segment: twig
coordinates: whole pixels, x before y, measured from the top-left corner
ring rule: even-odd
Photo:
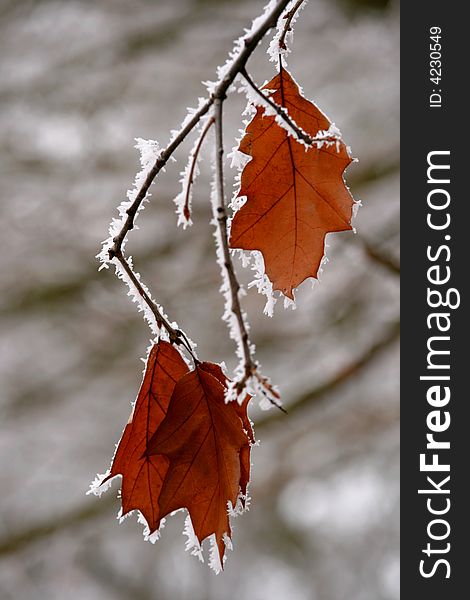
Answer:
[[[162,314],[157,305],[151,298],[145,289],[141,282],[124,257],[120,248],[115,257],[119,262],[134,286],[140,295],[144,300],[154,315],[159,328],[164,327],[168,333],[170,342],[177,345],[183,345],[190,355],[196,364],[198,361],[193,352],[190,344],[186,336],[181,330],[173,328],[164,315]]]
[[[142,286],[122,252],[122,247],[128,232],[134,228],[134,222],[139,209],[146,196],[151,185],[157,176],[167,163],[175,151],[208,111],[216,100],[225,98],[228,89],[236,77],[245,66],[249,58],[267,31],[276,25],[280,16],[290,0],[280,0],[250,36],[245,36],[239,50],[238,54],[233,60],[222,80],[218,83],[211,95],[182,127],[169,144],[159,155],[146,177],[135,198],[131,205],[127,210],[127,217],[119,233],[114,237],[112,246],[108,252],[110,260],[116,258],[133,282],[137,282],[136,288],[157,319],[157,323],[161,323],[169,333],[171,342],[181,343],[181,332],[173,329],[163,317]],[[188,343],[184,344],[194,358]]]
[[[244,45],[228,70],[225,76],[216,87],[213,93],[194,114],[190,120],[180,129],[171,142],[159,155],[138,192],[132,204],[127,210],[127,218],[121,230],[114,239],[114,244],[110,251],[111,259],[119,251],[128,232],[134,228],[134,220],[140,206],[145,198],[152,183],[176,150],[201,119],[209,110],[216,99],[225,97],[227,91],[237,75],[244,69],[249,58],[267,31],[276,25],[278,19],[290,0],[280,0],[273,10],[259,26],[257,30],[249,37],[244,37]]]
[[[279,46],[282,50],[286,50],[285,38],[287,34],[291,29],[291,24],[294,17],[296,13],[304,1],[305,0],[298,0],[294,6],[284,17],[286,21],[281,35],[278,42]]]
[[[259,381],[261,385],[261,391],[266,399],[283,413],[288,415],[288,411],[280,404],[275,400],[280,400],[280,395],[273,387],[267,378],[263,377],[257,370],[252,374]]]
[[[312,137],[302,130],[289,115],[286,108],[279,105],[273,101],[270,97],[266,96],[258,86],[254,82],[244,68],[241,73],[249,85],[263,100],[267,104],[280,116],[294,133],[296,137],[300,139],[310,146],[317,142],[321,142],[338,141],[338,138],[325,136],[326,137]],[[280,70],[284,67],[280,66]]]
[[[216,139],[216,180],[217,202],[216,214],[214,214],[220,234],[220,238],[224,261],[223,265],[227,273],[231,298],[231,311],[236,317],[244,360],[244,375],[236,384],[238,394],[244,390],[249,379],[254,376],[261,385],[262,392],[268,401],[283,412],[287,412],[278,402],[280,397],[267,378],[263,377],[258,370],[258,366],[253,357],[250,345],[248,333],[241,307],[239,297],[240,285],[237,279],[229,247],[227,225],[228,220],[225,201],[223,170],[223,129],[222,125],[223,117],[223,99],[216,98],[214,111]]]
[[[170,324],[150,297],[129,264],[124,257],[120,249],[113,255],[120,263],[140,295],[145,301],[154,315],[159,328],[163,326],[167,331],[173,343],[177,339],[178,335],[175,329]]]
[[[204,128],[201,133],[200,137],[195,148],[192,160],[187,183],[186,186],[186,193],[184,205],[183,210],[183,215],[188,222],[190,218],[190,211],[189,207],[191,187],[194,181],[194,174],[197,162],[198,156],[204,140],[210,128],[214,122],[214,117],[211,117],[207,122]]]
[[[227,274],[230,287],[231,299],[231,311],[236,317],[243,349],[245,374],[243,380],[243,387],[247,380],[256,370],[256,364],[253,359],[252,355],[247,331],[240,304],[239,297],[240,285],[236,277],[228,242],[227,221],[228,217],[226,211],[223,172],[223,138],[222,119],[223,115],[222,111],[223,99],[216,99],[214,115],[215,116],[216,148],[216,155],[215,159],[216,171],[217,207],[215,216],[220,233],[221,245],[223,253],[224,264]]]

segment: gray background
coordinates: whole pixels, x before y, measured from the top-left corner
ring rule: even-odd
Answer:
[[[346,178],[355,197],[364,203],[355,222],[358,232],[328,236],[330,262],[314,291],[307,282],[299,292],[299,309],[285,312],[278,306],[273,320],[262,315],[263,299],[252,289],[244,300],[263,369],[280,386],[289,414],[251,412],[261,445],[253,450],[252,510],[234,523],[234,553],[230,553],[225,573],[216,576],[184,551],[183,514],[172,517],[155,547],[144,542],[134,516],[117,525],[117,484],[101,499],[84,496],[90,481],[107,467],[139,385],[149,332],[119,282],[110,272],[98,273],[95,259],[109,222],[139,168],[134,137],[152,138],[165,145],[171,131],[205,92],[201,80],[214,79],[216,66],[223,63],[233,42],[262,10],[264,2],[105,0],[88,1],[0,1],[1,310],[0,529],[0,595],[1,599],[185,599],[394,600],[398,598],[398,380],[397,339],[398,303],[398,9],[396,3],[310,0],[299,19],[289,67],[308,95],[335,121],[360,162],[350,166]],[[191,138],[162,177],[128,244],[137,267],[159,300],[198,343],[200,356],[234,366],[233,346],[220,319],[219,272],[215,262],[209,209],[210,151],[206,148],[195,193],[195,225],[188,231],[176,230],[172,198],[179,192],[179,171],[184,167]],[[233,147],[245,102],[236,94],[226,104],[226,147]],[[249,62],[249,71],[260,84],[274,75],[262,45]],[[243,282],[251,276],[239,269]]]

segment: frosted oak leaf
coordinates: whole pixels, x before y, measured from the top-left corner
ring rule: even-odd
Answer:
[[[300,128],[317,141],[308,148],[294,138],[276,122],[276,116],[265,115],[265,108],[259,106],[240,143],[239,150],[252,158],[243,169],[239,197],[246,196],[247,201],[235,214],[231,225],[230,246],[239,249],[260,251],[263,255],[266,274],[276,290],[293,300],[293,290],[309,277],[316,277],[324,254],[325,237],[327,233],[351,230],[354,201],[343,180],[343,172],[352,161],[343,140],[321,136],[330,129],[331,123],[316,106],[301,95],[297,85],[286,69],[282,69],[264,88],[271,91],[270,97],[275,103],[284,108]]]

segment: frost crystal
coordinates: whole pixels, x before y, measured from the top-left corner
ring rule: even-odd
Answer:
[[[144,526],[143,532],[144,540],[154,544],[161,538],[161,532],[165,525],[166,519],[161,519],[159,528],[155,531],[151,533],[147,522],[145,518],[140,511],[137,511],[138,514],[137,521]]]
[[[128,295],[137,306],[139,312],[143,312],[144,319],[148,324],[153,334],[156,334],[160,331],[155,316],[146,302],[137,289],[126,271],[118,260],[115,257],[111,262],[114,264],[117,277],[123,281],[128,286]],[[135,272],[133,268],[132,257],[128,256],[127,261],[136,278],[150,299],[151,297],[150,291],[141,281],[140,274]],[[162,339],[167,339],[167,335],[165,331],[162,331]],[[162,307],[158,306],[159,309],[164,315]]]
[[[90,485],[89,489],[86,493],[86,495],[92,494],[99,497],[111,487],[113,479],[108,480],[104,485],[103,482],[110,474],[110,468],[103,474],[97,474],[95,478]]]
[[[230,282],[225,263],[221,234],[217,218],[218,199],[217,194],[215,170],[211,186],[211,200],[213,211],[213,217],[211,222],[214,226],[214,235],[216,246],[216,250],[217,262],[220,268],[222,280],[220,290],[224,299],[224,312],[222,318],[226,323],[228,327],[230,337],[236,342],[236,353],[239,363],[235,371],[235,379],[238,380],[242,378],[244,373],[244,364],[245,360],[244,353],[243,344],[236,316],[232,311],[232,298]],[[235,388],[233,383],[229,388],[229,392],[226,396],[227,401],[235,399],[232,392]],[[242,315],[246,330],[249,331],[249,325],[244,311]],[[245,290],[240,287],[239,296],[242,296],[246,294]],[[254,353],[255,349],[253,345],[250,345],[251,352]]]
[[[209,554],[209,565],[212,570],[218,575],[222,570],[222,565],[220,560],[220,556],[215,534],[212,534],[209,538],[210,547]],[[224,564],[226,560],[226,556],[224,556]]]
[[[161,519],[160,526],[158,530],[151,532],[147,522],[145,518],[139,510],[133,510],[123,515],[122,512],[122,506],[119,510],[116,518],[119,522],[121,524],[135,512],[137,515],[137,521],[144,526],[143,533],[144,539],[154,544],[161,536],[161,531],[164,527],[165,523],[165,519]],[[98,474],[95,479],[91,484],[87,494],[92,494],[100,496],[110,488],[115,478],[121,476],[117,475],[103,484],[103,480],[107,478],[110,474],[110,468],[103,475]],[[118,497],[120,497],[120,493],[119,491]]]
[[[232,505],[230,501],[228,504],[228,513],[230,517],[237,517],[248,511],[251,503],[251,499],[247,492],[246,496],[240,492],[237,499],[235,506]]]
[[[180,182],[182,186],[181,192],[175,197],[174,201],[176,205],[176,213],[178,216],[177,226],[182,225],[184,229],[193,224],[192,223],[191,218],[187,219],[184,211],[187,197],[188,199],[188,204],[189,214],[191,214],[191,209],[193,184],[199,173],[199,167],[197,161],[194,165],[194,169],[191,176],[191,170],[200,141],[202,133],[204,130],[210,117],[206,117],[201,119],[200,125],[198,129],[199,134],[196,139],[188,157],[188,161],[184,170],[180,174]]]
[[[204,82],[209,94],[213,94],[217,87],[223,80],[245,47],[245,40],[249,39],[252,34],[258,29],[275,7],[277,3],[276,0],[270,0],[268,4],[265,6],[263,14],[254,19],[250,28],[245,29],[244,34],[235,40],[233,48],[230,52],[228,57],[225,63],[217,68],[217,77],[216,81],[208,81]]]
[[[304,1],[297,10],[291,21],[290,26],[285,37],[285,48],[279,47],[279,42],[283,32],[286,23],[285,18],[280,18],[277,24],[276,32],[270,43],[267,52],[271,62],[279,63],[279,56],[282,56],[284,66],[288,65],[286,59],[291,50],[293,39],[293,27],[297,19],[300,12],[305,6],[307,4],[307,0]],[[293,9],[296,3],[296,0],[292,0],[285,9],[284,13],[284,17]]]
[[[114,244],[115,237],[122,231],[128,217],[127,211],[133,204],[138,194],[161,154],[158,142],[151,140],[145,140],[141,138],[136,138],[136,147],[140,152],[141,171],[136,175],[133,188],[127,192],[127,200],[123,201],[118,207],[120,219],[114,218],[109,227],[109,236],[103,243],[101,251],[97,256],[101,262],[100,269],[109,267],[110,263],[114,265],[117,277],[125,282],[128,288],[128,294],[133,302],[137,304],[139,312],[143,312],[145,320],[148,324],[153,334],[159,334],[162,339],[167,340],[169,336],[165,330],[160,330],[155,316],[148,304],[121,263],[116,257],[110,259],[109,252]],[[127,257],[127,264],[144,291],[163,316],[167,317],[162,307],[152,300],[150,292],[141,279],[140,274],[133,270],[132,257]],[[134,222],[139,213],[143,208],[150,195],[148,192],[146,197],[140,204],[134,217]],[[124,251],[126,239],[121,243],[121,251]],[[173,329],[178,329],[177,323],[172,323]],[[194,348],[195,344],[188,338],[189,344]],[[188,112],[189,118],[193,115]]]
[[[190,515],[189,514],[186,516],[185,523],[183,533],[188,538],[185,545],[185,550],[190,552],[190,554],[197,557],[202,564],[204,561],[203,553],[201,545],[194,531]]]
[[[241,137],[236,139],[237,145],[228,156],[231,160],[231,167],[237,169],[237,173],[234,179],[234,192],[229,206],[234,214],[247,202],[247,197],[239,195],[241,187],[241,178],[244,167],[252,158],[238,150],[241,140],[246,134],[246,128],[250,123],[256,112],[255,106],[262,106],[267,116],[275,116],[277,124],[281,127],[307,150],[314,145],[318,148],[335,146],[337,152],[339,152],[342,135],[338,127],[323,113],[325,117],[331,123],[328,129],[318,131],[310,144],[298,136],[289,124],[266,102],[243,80],[237,91],[247,94],[247,105],[243,113],[251,118],[244,120],[245,129],[239,131]],[[272,284],[266,274],[263,256],[260,251],[245,251],[237,249],[231,252],[241,260],[243,268],[250,267],[254,272],[254,279],[248,284],[248,288],[255,287],[259,293],[266,296],[266,302],[263,313],[272,318],[277,299]],[[297,306],[295,301],[284,296],[283,308],[295,310]],[[321,261],[317,279],[313,279],[314,283],[320,279],[324,265],[328,260],[325,253]],[[354,220],[361,202],[356,202],[353,206],[353,218]],[[307,135],[297,124],[289,115],[289,118],[301,132]],[[350,156],[352,151],[348,145],[347,151]],[[233,217],[228,222],[229,231]],[[267,399],[262,404],[267,407]],[[297,84],[301,93],[301,87]]]
[[[135,138],[136,143],[135,148],[139,149],[140,155],[141,171],[136,175],[133,188],[127,192],[127,200],[122,201],[118,207],[119,219],[113,218],[109,227],[109,237],[103,242],[101,251],[97,256],[102,263],[100,269],[108,267],[111,261],[109,257],[109,251],[112,247],[114,243],[114,239],[122,229],[128,217],[127,211],[135,200],[139,191],[160,155],[160,148],[158,142],[151,140],[145,140],[141,138]],[[147,193],[146,199],[140,205],[134,219],[138,216],[137,215],[144,207],[145,202],[151,194]],[[124,239],[121,249],[124,250],[125,242]]]

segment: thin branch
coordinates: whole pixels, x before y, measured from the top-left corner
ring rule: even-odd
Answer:
[[[239,394],[243,391],[250,377],[255,377],[261,385],[262,392],[269,402],[285,413],[286,412],[277,401],[280,397],[267,378],[263,377],[258,370],[258,366],[253,357],[248,334],[239,299],[240,285],[237,279],[228,243],[227,214],[225,200],[223,169],[223,129],[222,125],[223,117],[223,99],[216,98],[215,102],[214,115],[215,119],[216,145],[215,169],[216,177],[217,205],[215,217],[220,234],[220,240],[223,253],[224,267],[227,273],[231,297],[231,311],[236,317],[244,360],[244,374],[241,380],[237,382],[237,390]]]
[[[249,36],[244,37],[237,56],[232,61],[224,77],[216,86],[212,94],[180,129],[166,148],[161,152],[147,175],[134,200],[127,210],[127,217],[120,231],[113,239],[113,244],[108,253],[110,260],[116,258],[134,283],[137,281],[136,288],[157,319],[157,323],[161,323],[169,333],[170,339],[173,343],[183,343],[193,357],[190,346],[186,341],[182,342],[181,332],[173,329],[163,316],[145,291],[122,252],[122,247],[128,232],[134,228],[134,222],[139,209],[147,194],[150,187],[157,176],[167,163],[175,151],[208,111],[216,100],[225,98],[228,89],[236,77],[245,66],[250,56],[269,29],[275,27],[280,16],[290,0],[279,0],[272,10],[262,21],[256,30]]]
[[[183,345],[190,355],[196,364],[198,361],[194,354],[190,343],[185,335],[181,330],[173,328],[165,316],[163,315],[158,306],[151,298],[140,281],[136,274],[130,266],[128,262],[124,257],[120,248],[115,257],[119,262],[134,286],[154,315],[159,328],[164,327],[168,333],[171,343],[178,345]]]
[[[228,242],[227,221],[228,218],[226,209],[225,200],[223,169],[223,155],[224,151],[223,146],[222,111],[223,99],[215,99],[215,106],[216,155],[215,159],[216,171],[217,207],[217,213],[215,216],[219,230],[224,262],[224,266],[226,270],[230,287],[231,299],[231,311],[236,317],[243,349],[245,375],[243,381],[243,386],[251,375],[256,371],[256,364],[252,356],[247,330],[243,316],[239,299],[240,285],[236,277]]]
[[[288,412],[281,404],[276,401],[281,399],[280,395],[274,388],[271,384],[269,380],[261,375],[257,369],[252,375],[258,380],[261,385],[260,389],[265,398],[278,409],[285,414],[288,414]]]
[[[298,0],[291,10],[284,16],[285,21],[286,21],[281,35],[278,43],[280,49],[285,50],[287,49],[285,42],[286,35],[291,29],[291,24],[294,17],[296,13],[304,1],[305,0]]]
[[[154,315],[159,328],[164,327],[167,331],[170,337],[173,342],[177,339],[178,335],[175,329],[170,324],[153,301],[124,257],[120,249],[114,256],[120,263],[140,295],[148,305]]]
[[[114,257],[121,248],[127,233],[134,228],[134,220],[140,206],[145,198],[152,183],[171,157],[175,151],[209,110],[216,98],[224,98],[228,89],[236,77],[244,68],[249,58],[267,31],[275,26],[280,16],[290,0],[279,0],[279,2],[260,24],[250,37],[243,38],[244,44],[238,55],[233,61],[225,76],[216,87],[213,93],[194,114],[190,120],[181,128],[170,143],[159,155],[138,192],[132,204],[127,210],[127,218],[121,230],[114,239],[114,244],[110,251],[110,258]]]
[[[192,160],[187,183],[186,186],[186,192],[184,205],[183,210],[183,215],[188,222],[190,218],[190,207],[189,209],[191,187],[194,182],[194,175],[199,153],[205,138],[210,128],[214,122],[214,117],[211,117],[207,122],[204,128],[201,133],[200,137],[195,148]]]
[[[306,145],[311,146],[317,142],[334,142],[338,141],[338,138],[333,136],[316,137],[312,137],[300,128],[294,120],[290,117],[286,108],[279,105],[273,101],[270,97],[266,96],[250,77],[245,69],[242,69],[241,74],[249,85],[263,100],[271,108],[282,118],[298,139],[301,139]],[[280,66],[280,70],[284,67]]]
[[[207,113],[212,103],[210,98],[193,116],[186,126],[182,128],[165,150],[160,153],[155,163],[147,175],[133,202],[126,212],[128,216],[120,231],[113,240],[114,244],[109,251],[109,255],[110,259],[114,258],[121,250],[123,242],[126,237],[128,232],[134,228],[134,221],[137,213],[152,183],[171,157],[174,152],[197,124],[202,117]]]
[[[257,364],[254,359],[251,351],[247,328],[244,320],[239,298],[240,286],[235,271],[228,243],[227,218],[227,211],[225,203],[224,176],[223,165],[224,147],[222,124],[222,112],[223,98],[216,98],[214,107],[215,127],[215,142],[216,146],[215,167],[217,198],[217,210],[214,216],[219,230],[224,262],[224,267],[226,271],[230,288],[231,302],[230,308],[236,319],[241,342],[245,372],[241,380],[237,382],[237,390],[239,394],[244,390],[250,377],[255,377],[259,382],[264,395],[271,403],[285,413],[287,411],[276,401],[280,399],[279,395],[266,378],[259,373]]]

